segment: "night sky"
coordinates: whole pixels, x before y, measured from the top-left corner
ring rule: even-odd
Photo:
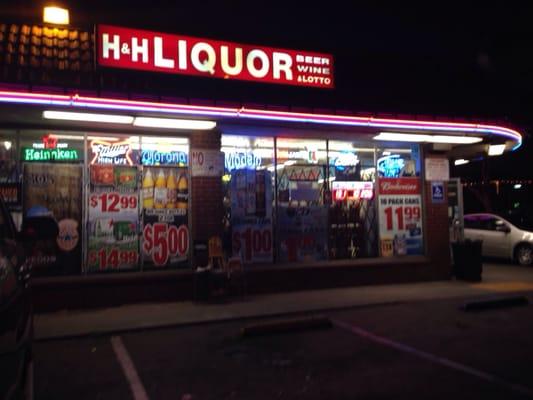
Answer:
[[[460,117],[492,121],[513,127],[527,134],[533,131],[532,95],[533,89],[532,13],[527,6],[492,6],[485,2],[481,8],[465,3],[429,2],[424,6],[396,2],[386,7],[367,2],[348,5],[341,2],[283,2],[219,1],[177,2],[171,7],[165,2],[132,0],[127,2],[95,1],[82,2],[60,1],[71,11],[71,25],[88,28],[95,22],[282,48],[317,51],[334,54],[336,88],[332,90],[301,88],[281,88],[276,85],[220,81],[209,79],[176,77],[172,84],[178,93],[183,90],[185,96],[283,105],[338,109],[376,113],[435,115],[445,117]],[[490,161],[491,176],[500,177],[533,177],[533,168],[517,168],[528,165],[530,147],[528,138],[522,150]],[[44,1],[4,0],[0,4],[0,13],[3,21],[39,22]],[[477,175],[479,168],[474,165],[463,167],[460,173]]]

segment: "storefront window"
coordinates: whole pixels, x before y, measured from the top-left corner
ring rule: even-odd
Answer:
[[[328,145],[329,173],[331,196],[331,205],[329,209],[329,258],[334,259],[344,259],[376,256],[378,240],[377,233],[377,217],[375,211],[375,180],[376,172],[374,154],[374,147],[364,143],[357,143],[345,141],[329,141]]]
[[[190,213],[189,190],[189,144],[187,138],[176,138],[144,136],[141,138],[140,161],[142,170],[141,193],[142,232],[141,239],[141,249],[143,269],[177,268],[190,266],[190,241],[189,218]]]
[[[81,270],[83,234],[82,224],[83,218],[83,200],[82,193],[83,183],[84,135],[77,133],[41,130],[43,131],[20,131],[20,158],[22,165],[23,187],[23,225],[25,219],[47,216],[56,221],[57,230],[51,228],[49,235],[43,233],[43,238],[37,242],[33,249],[34,253],[33,274],[38,275],[79,274]],[[58,231],[57,236],[53,235]]]
[[[20,170],[18,162],[19,158],[18,153],[18,136],[16,131],[0,131],[0,192],[7,207],[11,213],[18,229],[20,229],[22,204],[20,178]]]
[[[311,261],[327,259],[328,255],[327,221],[328,217],[328,203],[324,201],[328,188],[327,144],[325,140],[290,139],[281,138],[277,140],[277,185],[278,207],[277,212],[278,258],[281,262],[306,261]]]
[[[138,137],[102,135],[89,135],[87,139],[88,165],[88,174],[89,182],[87,195],[88,199],[87,226],[87,260],[86,267],[88,272],[118,271],[138,268],[139,264],[139,188],[139,152],[140,146]]]
[[[274,139],[269,137],[250,137],[231,135],[223,135],[221,140],[225,161],[225,173],[223,177],[224,205],[224,247],[227,254],[240,254],[245,263],[271,263],[273,259],[273,191],[275,182]]]

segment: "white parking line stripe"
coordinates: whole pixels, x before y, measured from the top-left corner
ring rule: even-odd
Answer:
[[[150,400],[136,370],[133,362],[120,336],[113,336],[111,339],[111,343],[114,351],[126,377],[129,383],[133,396],[135,400]]]
[[[372,333],[354,325],[338,320],[332,319],[332,323],[336,326],[364,338],[379,344],[390,347],[403,352],[408,353],[437,364],[478,377],[478,378],[498,384],[521,394],[533,397],[533,389],[517,384],[512,383],[493,375],[459,363],[422,351],[416,349],[412,347]]]

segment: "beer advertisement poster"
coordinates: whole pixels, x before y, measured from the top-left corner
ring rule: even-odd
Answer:
[[[189,248],[190,238],[188,226],[188,217],[189,213],[188,206],[189,196],[188,169],[177,167],[145,167],[143,168],[142,185],[142,209],[143,219],[142,240],[143,268],[185,267],[189,266]]]
[[[88,202],[89,200],[87,265],[89,271],[109,271],[131,269],[137,268],[139,264],[139,187],[137,167],[112,165],[108,164],[92,164],[90,168],[90,184]]]
[[[41,240],[36,243],[33,250],[33,275],[50,275],[79,274],[81,270],[82,234],[81,228],[82,214],[82,165],[70,164],[32,163],[25,163],[23,169],[23,212],[24,218],[35,216],[49,216],[57,223],[58,231],[57,236]]]
[[[421,196],[420,178],[380,178],[378,182],[378,198],[379,228],[381,244],[381,251],[383,256],[412,255],[423,254],[423,242]]]
[[[271,172],[263,170],[258,171],[245,169],[232,171],[231,186],[231,246],[233,255],[240,254],[243,263],[269,263],[273,262],[272,205],[272,179]]]

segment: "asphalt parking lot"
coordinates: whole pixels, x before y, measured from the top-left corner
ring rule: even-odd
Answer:
[[[451,300],[423,301],[343,310],[321,314],[334,322],[331,328],[294,330],[290,332],[248,337],[242,337],[243,328],[276,320],[269,319],[250,320],[151,330],[114,336],[100,336],[37,343],[35,347],[35,392],[38,399],[273,399],[322,399],[427,398],[438,399],[461,398],[508,399],[533,397],[533,383],[530,372],[533,359],[533,306],[529,305],[465,313],[460,308],[468,298]],[[524,292],[525,296],[532,302],[533,292]]]

